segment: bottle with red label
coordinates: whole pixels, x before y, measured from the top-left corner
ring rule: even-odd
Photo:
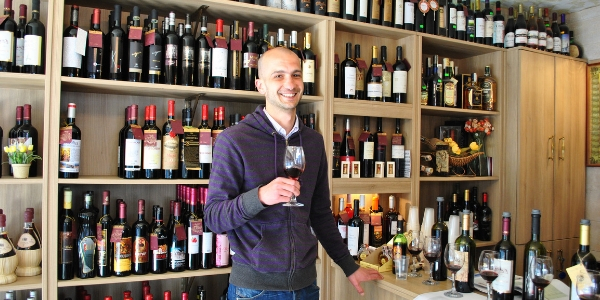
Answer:
[[[156,105],[151,105],[147,107],[146,125],[142,128],[144,137],[143,144],[143,156],[142,158],[143,178],[148,179],[159,179],[161,176],[161,162],[162,140],[162,136],[160,128],[156,124]]]
[[[118,202],[118,217],[115,221],[110,238],[113,245],[113,274],[116,276],[127,276],[131,274],[132,248],[132,239],[131,228],[127,222],[126,203],[124,202]]]
[[[350,131],[350,119],[346,117],[345,126],[345,133],[342,139],[342,143],[340,147],[340,162],[347,162],[350,164],[346,167],[344,164],[342,167],[341,175],[349,174],[352,162],[355,160],[355,145],[352,137]]]
[[[69,103],[67,113],[66,126],[60,128],[59,151],[59,178],[79,178],[80,162],[81,136],[81,131],[75,123],[76,105],[75,103]]]
[[[179,172],[178,168],[179,158],[179,135],[175,133],[174,128],[171,126],[175,119],[175,100],[168,100],[168,119],[164,124],[162,130],[162,161],[161,165],[162,171],[162,177],[165,179],[175,179],[179,178]]]
[[[195,187],[186,187],[190,190],[189,201],[189,207],[185,222],[187,234],[187,242],[186,255],[187,269],[192,270],[196,270],[200,269],[200,250],[203,220],[197,216],[197,211],[198,193],[201,188]]]
[[[97,260],[96,262],[97,272],[96,272],[99,277],[108,277],[112,276],[113,254],[113,246],[110,240],[112,229],[113,219],[110,214],[110,191],[104,189],[102,199],[102,214],[96,225],[96,256]]]
[[[86,193],[84,197],[84,208],[79,212],[78,219],[79,226],[77,239],[78,259],[77,277],[82,278],[94,278],[96,274],[95,268],[96,256],[96,228],[95,213],[92,208],[92,199],[91,194]]]
[[[76,248],[73,241],[75,237],[76,229],[76,223],[74,214],[71,208],[72,206],[72,192],[69,188],[65,188],[63,192],[63,209],[59,217],[58,250],[58,268],[57,272],[58,276],[58,280],[69,280],[74,278],[74,253],[76,253]],[[5,257],[11,250],[14,256],[15,254],[9,241],[3,239],[6,233],[2,230],[5,227],[1,219],[5,215],[0,215],[0,258]]]
[[[199,127],[199,158],[200,164],[199,179],[209,179],[212,165],[212,129],[208,123],[208,104],[203,104],[202,106],[201,123]]]
[[[150,262],[149,258],[150,244],[150,237],[149,239],[150,228],[149,223],[145,219],[145,199],[138,199],[138,218],[136,222],[134,222],[132,227],[134,235],[133,240],[132,271],[133,274],[140,275],[147,274],[150,270]]]
[[[163,207],[158,206],[156,209],[153,225],[151,229],[150,236],[150,250],[151,268],[150,272],[156,274],[163,273],[167,273],[167,261],[168,247],[167,242],[168,232],[163,220],[164,215],[163,211]]]

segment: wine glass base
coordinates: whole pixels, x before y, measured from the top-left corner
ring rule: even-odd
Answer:
[[[420,273],[415,272],[411,272],[410,274],[409,272],[407,276],[410,277],[422,277],[422,274]]]
[[[464,296],[460,293],[451,291],[448,291],[443,294],[446,296],[452,298],[460,298]]]
[[[437,285],[440,283],[432,280],[429,280],[429,279],[424,281],[423,280],[422,284],[427,285]]]
[[[297,207],[301,207],[305,205],[304,204],[297,202],[286,202],[288,203],[284,203],[283,206]]]

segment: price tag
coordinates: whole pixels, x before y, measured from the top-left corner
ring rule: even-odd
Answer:
[[[405,64],[406,68],[407,73],[411,68],[411,66],[409,62],[408,62],[406,58],[405,58],[401,61]]]
[[[176,134],[183,134],[184,132],[184,130],[182,126],[182,121],[180,120],[173,120],[172,122],[171,120],[172,131],[170,131]]]
[[[350,216],[346,213],[348,212],[344,211],[342,213],[341,211],[339,215],[342,220],[346,225],[350,219]]]
[[[72,141],[72,128],[71,126],[67,126],[60,129],[59,144],[70,144]]]
[[[382,223],[382,217],[380,213],[375,213],[377,214],[372,214],[370,215],[371,219],[371,225],[381,225]]]
[[[143,140],[144,138],[143,132],[141,128],[141,126],[137,125],[131,125],[132,131],[135,139]]]
[[[439,9],[439,5],[437,1],[435,0],[430,0],[429,4],[430,8],[434,11],[437,11]]]
[[[363,142],[367,140],[370,134],[367,132],[362,132],[360,136],[359,137],[359,142]]]
[[[131,26],[133,27],[129,27],[129,31],[128,38],[131,40],[141,40],[142,38],[142,31],[143,31],[142,27],[135,27]]]
[[[338,54],[336,52],[334,55],[334,63],[338,64],[339,62],[340,64],[340,59]]]
[[[373,76],[382,76],[382,66],[380,65],[373,65],[373,69],[372,72]]]
[[[150,236],[150,250],[157,250],[159,249],[158,242],[158,238],[156,234],[155,233],[151,233]]]
[[[334,132],[333,135],[333,142],[340,142],[340,143],[342,142],[342,138],[339,132]]]
[[[88,45],[89,47],[98,48],[102,48],[103,46],[103,35],[101,31],[89,31],[88,41]]]
[[[122,225],[115,225],[117,226],[113,226],[111,236],[109,241],[113,243],[120,242],[122,238],[122,235],[124,228]]]
[[[384,133],[378,133],[377,136],[378,144],[381,145],[386,145],[387,147],[387,135]]]
[[[8,15],[3,15],[1,16],[0,17],[0,25],[3,25],[4,21],[8,18]]]
[[[151,30],[146,32],[144,36],[144,45],[147,46],[153,45],[155,42],[155,34],[156,34],[154,29]]]
[[[175,226],[175,230],[176,236],[178,241],[184,240],[187,238],[185,229],[183,225],[181,224],[176,224]]]
[[[231,39],[230,42],[230,49],[234,51],[242,51],[243,49],[242,44],[242,40],[240,39]]]
[[[426,0],[421,0],[418,5],[419,10],[425,15],[429,10],[430,9],[429,4]]]
[[[191,234],[194,235],[202,235],[203,232],[202,227],[202,220],[199,220],[195,221],[191,221],[190,228],[191,226]]]
[[[227,42],[224,37],[215,37],[215,41],[216,45],[214,45],[218,48],[222,48],[227,49]]]
[[[391,63],[387,62],[385,62],[386,69],[387,71],[392,72],[393,68],[393,65]]]
[[[462,5],[463,7],[464,16],[467,17],[468,17],[468,7],[466,5]]]
[[[391,140],[392,145],[402,145],[402,141],[403,137],[402,135],[398,135],[394,134],[392,137],[392,142]]]
[[[356,59],[358,66],[359,69],[363,70],[368,68],[368,67],[365,61],[364,60],[359,58],[360,59]]]
[[[208,44],[210,46],[208,47],[214,48],[214,46],[213,39],[211,38],[209,33],[208,32],[205,36]]]
[[[76,43],[76,47],[75,51],[79,54],[83,56],[87,55],[86,54],[86,45],[88,33],[87,31],[81,28],[78,28]]]

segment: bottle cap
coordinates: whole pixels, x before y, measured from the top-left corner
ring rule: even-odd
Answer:
[[[120,202],[119,205],[119,218],[124,219],[126,218],[126,206],[127,206],[125,202]]]
[[[86,294],[85,296],[84,294],[84,300],[91,300],[91,295],[90,294]]]
[[[6,215],[2,214],[0,214],[0,227],[6,227]]]
[[[28,223],[32,222],[33,219],[32,212],[28,211],[25,211],[24,214],[24,218],[26,223]]]
[[[541,214],[540,210],[536,209],[533,209],[532,211],[532,215],[541,215]]]
[[[106,296],[105,295],[104,300],[112,300],[112,296]]]
[[[444,197],[437,197],[436,200],[438,202],[444,202]]]
[[[110,191],[104,189],[102,199],[102,204],[105,205],[110,205]]]
[[[174,216],[179,217],[181,213],[181,202],[174,202]]]
[[[19,7],[19,15],[25,17],[26,17],[27,13],[27,6],[25,4],[21,4]],[[76,7],[78,10],[78,6],[74,5],[73,6],[74,10]]]
[[[503,212],[502,217],[505,218],[509,218],[511,217],[511,213],[509,212]]]
[[[591,224],[590,220],[586,219],[581,219],[580,224],[581,225],[591,226],[589,225]]]
[[[138,214],[144,214],[145,212],[145,200],[143,199],[139,199],[138,202]]]

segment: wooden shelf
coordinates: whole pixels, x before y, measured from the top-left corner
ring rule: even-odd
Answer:
[[[476,116],[494,116],[499,115],[499,112],[495,111],[478,110],[474,110],[454,108],[441,107],[429,106],[421,105],[421,114],[429,116],[463,117]]]
[[[121,185],[163,185],[186,184],[195,184],[208,185],[209,179],[124,179],[117,176],[80,176],[79,178],[73,179],[58,179],[58,184],[64,184],[79,185],[83,184],[88,185],[108,184]]]
[[[428,177],[420,177],[420,181],[423,182],[462,182],[483,181],[498,181],[500,177],[496,176],[452,176],[446,177],[430,176]]]
[[[359,194],[382,193],[411,193],[411,178],[334,178],[332,181],[332,194]]]
[[[15,179],[11,177],[9,176],[11,175],[4,175],[4,177],[0,179],[0,185],[23,185],[42,184],[45,180],[41,177],[32,178],[20,179]]]
[[[265,96],[255,91],[249,91],[209,88],[189,86],[154,84],[139,82],[115,81],[111,80],[65,77],[61,77],[63,91],[89,93],[139,96],[173,98],[181,99],[202,94],[201,100],[209,101],[240,102],[244,102],[261,104],[265,102]],[[319,96],[303,96],[301,102],[303,103],[324,101],[324,98]]]
[[[335,20],[335,30],[364,35],[370,36],[374,36],[380,38],[396,39],[400,39],[415,35],[415,32],[411,31],[378,25],[360,22],[351,20],[347,20],[338,18],[332,18],[332,20]]]
[[[416,33],[422,37],[422,45],[423,53],[431,55],[438,54],[443,54],[444,57],[459,59],[471,57],[501,51],[506,51],[505,49],[492,46],[474,43],[451,38],[422,33]]]
[[[14,73],[0,72],[0,88],[21,89],[32,90],[44,90],[45,86],[46,75],[28,74]]]
[[[364,116],[390,118],[413,119],[413,104],[382,102],[351,99],[335,98],[333,101],[333,114],[336,115]]]
[[[71,280],[59,281],[58,283],[58,287],[70,287],[84,285],[98,285],[113,284],[127,282],[133,282],[174,279],[185,278],[197,276],[207,276],[224,274],[228,274],[231,272],[231,268],[213,268],[213,269],[190,271],[176,272],[169,272],[161,274],[133,275],[125,277],[118,277],[114,276],[110,277],[96,277],[92,279],[83,279],[75,278]]]
[[[15,282],[8,284],[0,285],[0,292],[3,292],[13,290],[18,291],[16,290],[21,290],[42,289],[42,278],[41,274],[36,276],[26,277],[17,277],[17,280]]]

